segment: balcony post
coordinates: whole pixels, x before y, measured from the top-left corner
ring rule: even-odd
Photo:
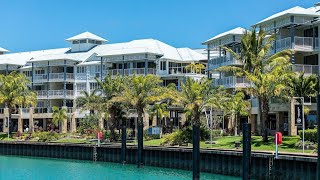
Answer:
[[[50,68],[49,64],[50,65],[48,60],[47,69],[47,89],[46,87],[47,93],[47,113],[50,113],[50,111],[49,107],[50,109],[49,104],[49,88],[50,82],[49,84],[50,79],[49,76]]]
[[[294,37],[295,33],[294,22],[294,16],[290,16],[290,22],[291,22],[290,26],[290,30],[291,44],[291,48],[294,48]]]
[[[103,67],[103,57],[101,57],[100,64],[100,79],[102,82],[103,78],[103,73],[102,75],[103,71],[102,69]]]
[[[277,40],[276,35],[276,21],[274,21],[274,38],[275,36],[274,43],[274,53],[278,52],[277,51],[277,49],[276,40]]]
[[[31,63],[32,72],[31,75],[32,73],[31,80],[31,89],[33,90],[34,74],[34,63]]]
[[[63,106],[66,106],[66,94],[67,96],[66,91],[66,68],[67,70],[66,65],[66,60],[64,60],[64,93]]]
[[[316,42],[315,35],[315,29],[314,25],[312,26],[313,34],[312,32],[313,36],[313,48],[314,50],[316,46],[314,45],[316,45],[315,40]]]
[[[208,62],[207,65],[207,76],[209,80],[210,77],[209,68],[210,54],[210,49],[208,44],[207,48],[208,46],[207,53]],[[220,49],[219,52],[221,51]],[[179,81],[178,82],[179,84]]]
[[[145,54],[145,70],[144,75],[147,75],[148,73],[148,54]]]
[[[124,76],[125,75],[124,70],[124,64],[125,56],[122,56],[122,76]]]

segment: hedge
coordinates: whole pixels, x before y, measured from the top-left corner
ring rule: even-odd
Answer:
[[[304,135],[305,133],[304,137],[305,141],[316,142],[317,142],[317,129],[306,129]],[[302,139],[303,134],[301,129],[300,131],[299,129],[299,135],[301,138]]]

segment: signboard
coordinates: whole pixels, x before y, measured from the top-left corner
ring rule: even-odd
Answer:
[[[296,126],[301,125],[302,125],[303,116],[302,118],[303,115],[303,112],[302,105],[295,105],[295,124]]]

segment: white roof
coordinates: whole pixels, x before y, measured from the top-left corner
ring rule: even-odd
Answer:
[[[205,44],[211,41],[224,37],[230,35],[240,35],[245,34],[243,33],[247,30],[245,29],[240,27],[236,27],[238,28],[235,28],[231,30],[224,32],[213,37],[203,43],[204,44]]]
[[[312,8],[306,9],[299,6],[298,6],[291,8],[284,11],[280,12],[268,17],[269,18],[264,19],[256,24],[257,25],[273,20],[273,19],[285,16],[292,15],[297,15],[308,16],[317,17],[319,16]]]
[[[99,61],[86,61],[88,62],[84,62],[77,64],[77,66],[81,66],[92,65],[97,65],[102,63]]]
[[[0,48],[0,52],[9,52],[9,51],[1,47]]]
[[[197,61],[206,59],[206,57],[199,53],[195,52],[192,49],[186,50],[183,48],[176,48],[162,42],[158,40],[152,39],[143,39],[139,40],[135,40],[128,42],[124,43],[110,44],[101,45],[95,48],[100,49],[101,47],[102,51],[98,53],[98,56],[102,56],[123,55],[128,54],[147,53],[161,55],[163,60],[164,59],[168,59],[182,61],[199,60]]]
[[[205,60],[207,57],[188,48],[176,48],[157,40],[151,39],[142,39],[140,40],[135,40],[128,42],[111,44],[107,44],[99,45],[86,52],[70,52],[70,48],[53,49],[36,51],[16,53],[5,54],[0,56],[0,64],[24,65],[28,62],[50,61],[53,60],[68,60],[81,62],[85,62],[89,60],[94,60],[90,57],[94,57],[95,55],[104,56],[108,56],[144,53],[155,54],[159,55],[163,59],[168,59],[178,61],[196,61]]]
[[[43,55],[58,54],[62,54],[70,50],[68,49],[70,48],[62,48],[58,49],[42,50],[37,51],[23,52],[17,53],[13,53],[5,54],[0,56],[0,64],[2,65],[6,64],[15,65],[24,65],[29,61],[32,59],[36,58]]]
[[[66,39],[66,41],[82,40],[85,39],[97,40],[98,41],[106,42],[108,41],[92,33],[88,32],[84,32],[84,33],[79,34],[70,38]]]

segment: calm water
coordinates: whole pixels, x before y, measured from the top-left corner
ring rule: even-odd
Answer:
[[[119,180],[117,179],[126,180],[158,180],[162,179],[173,180],[182,180],[191,179],[192,175],[191,171],[178,170],[174,169],[151,167],[146,167],[139,169],[134,165],[123,165],[115,163],[99,162],[95,163],[88,161],[69,160],[61,159],[51,159],[27,157],[7,156],[0,156],[0,179],[6,180],[8,179],[12,180],[19,179],[26,180],[41,179],[56,179],[60,180],[67,179],[74,179],[81,180],[79,179],[89,180],[98,179]],[[201,179],[203,180],[207,179],[225,180],[241,179],[240,178],[211,174],[201,173]]]

